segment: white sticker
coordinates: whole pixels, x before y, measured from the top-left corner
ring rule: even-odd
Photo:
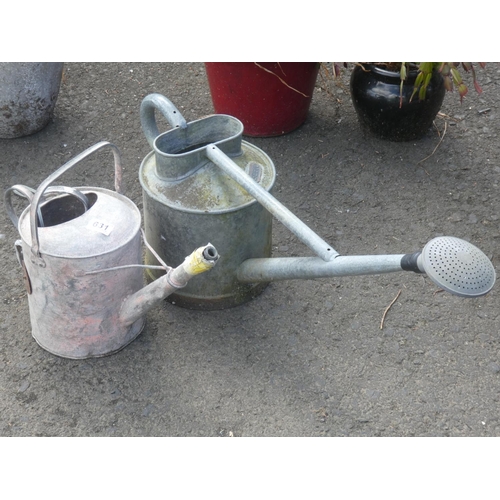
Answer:
[[[111,225],[103,221],[94,219],[94,220],[90,222],[88,227],[93,230],[101,233],[107,236],[110,234],[113,228]]]

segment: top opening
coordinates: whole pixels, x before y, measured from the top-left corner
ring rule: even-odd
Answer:
[[[68,194],[66,195],[59,196],[46,202],[40,206],[41,218],[43,218],[38,220],[39,227],[49,227],[61,224],[77,218],[84,214],[86,210],[81,200],[74,196]],[[89,203],[89,208],[93,206],[97,199],[97,193],[85,193]]]

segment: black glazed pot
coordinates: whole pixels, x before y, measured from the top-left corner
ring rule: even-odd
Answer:
[[[425,100],[420,101],[417,93],[410,101],[418,71],[410,71],[404,83],[402,94],[402,104],[400,108],[400,74],[372,65],[364,65],[365,71],[359,65],[354,68],[351,75],[350,86],[352,101],[361,125],[380,138],[395,141],[407,141],[422,138],[431,126],[433,121],[440,109],[446,92],[442,76],[435,70],[427,89]]]

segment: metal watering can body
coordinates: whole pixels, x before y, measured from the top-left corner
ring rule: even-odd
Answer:
[[[496,274],[491,262],[481,250],[466,241],[452,237],[439,237],[429,241],[422,251],[408,254],[343,256],[272,196],[271,191],[275,177],[274,163],[263,151],[241,139],[243,126],[236,118],[225,115],[215,115],[187,123],[172,103],[159,93],[145,97],[141,105],[141,124],[146,137],[153,150],[142,162],[139,175],[143,191],[146,233],[161,257],[176,262],[188,246],[206,237],[206,231],[212,234],[218,248],[223,248],[221,263],[210,288],[200,279],[170,297],[178,305],[198,309],[219,309],[241,304],[256,296],[270,281],[289,279],[311,279],[408,271],[425,274],[437,285],[450,293],[464,297],[477,297],[488,293],[495,283]],[[273,216],[315,253],[314,257],[271,258],[271,224]],[[173,129],[160,134],[155,120],[155,110],[162,113]],[[161,275],[149,273],[149,280]],[[154,263],[154,258],[149,253],[147,259]]]
[[[144,223],[147,240],[163,259],[174,264],[180,262],[191,244],[210,240],[222,255],[216,268],[208,275],[198,277],[182,289],[169,296],[167,300],[184,307],[195,309],[219,309],[239,305],[261,293],[268,283],[241,283],[235,274],[242,261],[253,258],[266,258],[271,256],[272,234],[272,215],[238,183],[231,179],[206,157],[205,145],[214,143],[265,190],[271,192],[275,179],[274,163],[262,150],[242,140],[243,124],[233,116],[213,115],[187,124],[173,104],[158,93],[144,98],[141,108],[141,120],[146,137],[153,150],[144,159],[140,167],[139,178],[143,191]],[[155,120],[155,111],[160,111],[174,128],[160,135]],[[164,273],[160,270],[146,270],[148,281],[156,280]],[[157,264],[157,258],[147,249],[146,264]]]
[[[142,264],[141,214],[133,202],[121,193],[121,167],[117,148],[110,143],[102,142],[90,148],[53,174],[34,192],[25,186],[14,186],[5,193],[6,206],[12,221],[17,227],[21,238],[15,245],[19,262],[22,267],[28,295],[32,334],[39,345],[51,353],[67,358],[78,359],[103,356],[119,351],[139,335],[145,324],[145,312],[192,277],[183,272],[180,280],[172,272],[172,268],[162,267],[170,273],[153,285],[144,288],[144,270]],[[69,188],[48,186],[65,171],[90,154],[105,147],[111,148],[115,157],[115,185],[117,192],[95,187]],[[11,201],[12,193],[21,195],[30,199],[30,204],[17,220]],[[55,195],[48,200],[46,195]]]

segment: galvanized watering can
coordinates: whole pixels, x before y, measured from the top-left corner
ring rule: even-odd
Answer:
[[[427,274],[434,283],[451,293],[465,297],[476,297],[486,294],[493,287],[496,277],[493,265],[483,252],[470,243],[455,237],[441,237],[431,240],[422,251],[411,254],[354,256],[342,256],[272,196],[271,191],[275,178],[274,164],[262,150],[242,140],[243,125],[236,118],[225,115],[214,115],[187,123],[174,105],[161,94],[150,94],[143,99],[140,112],[142,127],[149,144],[153,149],[142,161],[139,177],[143,190],[145,227],[148,240],[161,258],[174,263],[180,262],[187,249],[210,237],[223,256],[217,267],[210,275],[210,284],[204,275],[171,295],[168,299],[181,306],[196,309],[220,309],[244,303],[260,293],[270,281],[288,279],[311,279],[338,276],[379,274],[404,270]],[[271,258],[271,232],[273,215],[315,253],[316,257]],[[173,128],[160,135],[155,117],[156,110],[160,112]],[[162,276],[161,270],[147,270],[148,279],[153,280]],[[158,261],[150,250],[146,252],[146,262],[154,265]]]
[[[144,287],[144,272],[142,262],[141,216],[137,207],[121,193],[121,163],[118,148],[107,142],[100,142],[72,159],[43,181],[36,191],[23,185],[15,185],[5,191],[6,210],[22,238],[15,243],[18,260],[23,270],[28,296],[32,334],[39,345],[53,354],[74,359],[104,356],[120,350],[136,338],[144,327],[146,312],[175,290],[184,286],[195,275],[211,269],[217,261],[218,253],[211,243],[198,248],[174,269],[161,262],[162,278]],[[73,188],[50,185],[64,173],[89,155],[104,148],[111,149],[115,162],[115,191],[94,187]],[[12,202],[12,194],[27,198],[30,203],[18,219]]]

